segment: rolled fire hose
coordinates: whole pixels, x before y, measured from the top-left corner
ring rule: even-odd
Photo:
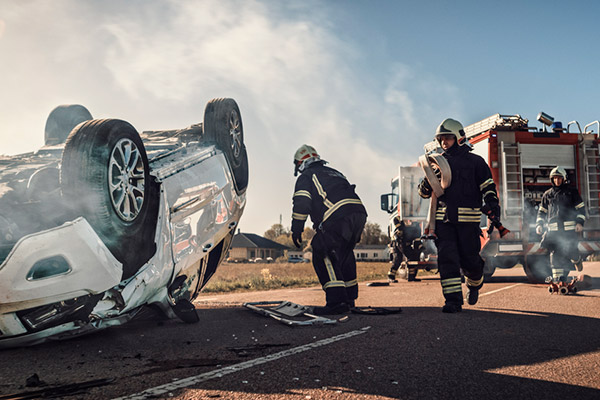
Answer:
[[[443,195],[445,190],[450,186],[452,178],[451,169],[445,157],[441,154],[435,153],[426,154],[419,157],[419,164],[432,188],[432,195],[430,201],[429,209],[427,217],[426,225],[424,229],[424,237],[430,237],[435,236],[435,220],[437,208],[437,199]],[[441,175],[441,179],[438,179],[434,171],[433,164],[439,168]]]

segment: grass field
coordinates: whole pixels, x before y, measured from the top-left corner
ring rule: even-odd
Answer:
[[[311,263],[266,263],[262,264],[244,263],[222,263],[202,292],[217,293],[241,291],[264,290],[291,287],[306,287],[319,284],[318,280]],[[385,262],[359,262],[357,266],[357,273],[359,282],[386,278],[391,264]]]

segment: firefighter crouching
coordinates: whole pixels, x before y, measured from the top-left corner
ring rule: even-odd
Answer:
[[[577,189],[567,184],[567,173],[562,167],[556,166],[549,175],[553,187],[544,192],[538,211],[536,222],[536,232],[539,236],[546,230],[541,246],[549,251],[553,282],[565,282],[569,272],[574,269],[573,264],[580,263],[580,255],[577,247],[578,241],[578,233],[583,231],[583,226],[586,220],[584,203]]]
[[[295,176],[300,175],[297,180],[293,197],[292,238],[295,245],[300,248],[302,241],[302,234],[306,219],[310,215],[316,233],[311,242],[313,253],[312,259],[314,268],[326,295],[326,306],[313,308],[314,315],[340,314],[347,312],[353,307],[358,296],[358,287],[354,247],[359,241],[365,225],[367,216],[366,210],[355,191],[355,185],[351,185],[342,173],[332,168],[327,167],[314,148],[308,145],[302,145],[294,154]]]
[[[463,301],[461,281],[461,268],[466,278],[468,304],[473,305],[477,303],[479,291],[483,284],[483,272],[484,262],[480,256],[480,239],[481,231],[479,226],[481,217],[482,197],[490,210],[491,216],[499,218],[500,210],[496,188],[489,167],[483,158],[470,152],[471,148],[466,143],[466,136],[461,123],[452,119],[446,119],[437,128],[435,137],[444,151],[443,155],[449,165],[451,172],[451,183],[437,200],[437,211],[435,217],[435,243],[438,250],[438,267],[445,304],[441,310],[446,313],[456,313],[462,310]],[[431,198],[432,189],[426,177],[419,184],[419,195],[424,198]]]
[[[411,224],[409,220],[405,221],[401,220],[399,216],[395,216],[392,221],[392,225],[389,226],[389,235],[391,239],[389,246],[390,248],[391,267],[388,273],[388,282],[397,282],[396,275],[403,261],[405,255],[409,261],[418,261],[420,254],[420,246],[415,244],[415,239],[420,239],[420,228]],[[409,264],[407,266],[407,280],[416,282],[421,280],[416,277],[418,269]]]

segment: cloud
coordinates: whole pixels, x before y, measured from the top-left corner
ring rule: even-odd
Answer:
[[[14,131],[23,132],[24,143],[12,144],[13,149],[41,145],[46,115],[58,104],[71,103],[85,104],[95,118],[115,117],[130,121],[138,130],[180,128],[202,120],[204,104],[214,97],[233,97],[240,105],[249,155],[250,177],[247,208],[241,224],[241,229],[261,234],[282,216],[284,225],[289,225],[294,182],[292,162],[294,151],[303,143],[312,144],[333,167],[341,170],[356,187],[367,206],[371,219],[385,225],[387,217],[379,208],[379,194],[389,191],[389,183],[399,164],[413,163],[439,122],[448,115],[461,115],[459,90],[441,79],[409,65],[407,61],[390,65],[387,75],[378,78],[388,86],[367,86],[374,78],[367,79],[353,65],[368,54],[368,49],[359,49],[334,33],[326,7],[315,7],[314,2],[219,1],[78,2],[66,1],[50,5],[42,1],[32,1],[14,7],[7,20],[7,29],[0,41],[0,55],[12,62],[0,66],[0,83],[9,90],[11,100],[0,100],[0,137],[5,143]],[[25,21],[36,21],[33,29],[20,28]]]
[[[407,156],[417,151],[421,153],[423,144],[432,140],[437,125],[446,118],[450,117],[460,120],[463,116],[461,92],[456,86],[439,77],[403,63],[396,63],[391,66],[389,83],[384,96],[387,113],[387,129],[392,130],[394,125],[402,130],[402,138],[408,142],[401,154]]]

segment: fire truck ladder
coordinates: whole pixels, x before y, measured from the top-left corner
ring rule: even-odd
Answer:
[[[502,169],[502,191],[503,209],[504,217],[511,216],[521,216],[523,211],[523,198],[522,171],[520,159],[520,147],[518,143],[514,144],[508,144],[503,141],[501,143]]]
[[[600,212],[600,172],[599,167],[600,159],[598,146],[592,143],[587,143],[585,142],[581,144],[583,157],[583,162],[585,174],[584,185],[586,205],[587,211],[589,215],[598,215]]]

